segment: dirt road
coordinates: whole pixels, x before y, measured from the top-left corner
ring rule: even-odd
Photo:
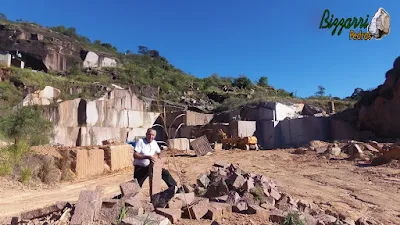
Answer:
[[[81,190],[88,189],[94,190],[98,184],[105,187],[105,196],[110,197],[114,196],[120,192],[119,185],[120,183],[131,179],[131,172],[125,171],[120,173],[98,177],[93,179],[74,183],[66,183],[58,185],[60,187],[55,187],[47,189],[27,190],[14,189],[10,190],[4,190],[0,192],[0,217],[7,217],[17,215],[22,212],[51,205],[59,201],[77,201]]]
[[[208,171],[215,161],[224,161],[230,163],[239,163],[242,168],[250,172],[261,173],[275,180],[281,190],[297,198],[303,199],[338,212],[342,215],[354,219],[361,217],[373,218],[384,224],[400,224],[400,169],[385,166],[375,167],[365,167],[357,166],[355,162],[318,158],[314,152],[303,155],[292,155],[289,150],[276,150],[274,151],[224,151],[210,156],[196,157],[184,157],[166,158],[167,167],[177,178],[177,171],[183,171],[184,177],[180,179],[187,179],[193,184],[199,174]],[[108,197],[119,193],[118,184],[131,178],[132,171],[125,171],[117,174],[109,175],[82,182],[70,184],[64,184],[59,187],[43,190],[26,190],[22,191],[14,190],[2,190],[0,194],[0,217],[13,215],[22,211],[44,206],[59,201],[72,201],[77,200],[80,191],[86,188],[94,189],[98,185],[105,185]]]

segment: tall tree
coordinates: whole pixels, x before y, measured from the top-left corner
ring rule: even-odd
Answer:
[[[361,88],[355,88],[355,89],[350,98],[356,100],[362,99],[361,98],[364,93],[364,90]]]
[[[250,86],[251,84],[251,80],[245,76],[243,75],[242,75],[237,78],[233,80],[232,85],[242,89],[244,89]]]
[[[260,77],[257,83],[257,85],[261,86],[262,87],[267,87],[268,85],[268,78],[264,76]]]
[[[145,46],[138,46],[138,53],[141,54],[146,55],[148,52],[149,51],[147,47]]]
[[[0,20],[7,20],[7,16],[5,14],[0,12]]]
[[[325,89],[326,91],[325,87],[324,87],[321,85],[319,85],[318,87],[318,91],[314,94],[317,96],[321,97],[325,96]]]

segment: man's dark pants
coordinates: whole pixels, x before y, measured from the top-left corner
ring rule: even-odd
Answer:
[[[134,166],[134,178],[137,179],[138,182],[141,188],[146,179],[149,175],[150,166],[146,167],[136,166]],[[169,171],[163,168],[162,171],[162,178],[169,188],[176,186],[178,185],[169,172]]]

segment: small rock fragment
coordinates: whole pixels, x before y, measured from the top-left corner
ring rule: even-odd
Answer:
[[[232,206],[232,211],[236,213],[247,213],[248,208],[248,204],[247,203],[243,201],[239,201],[237,204]]]
[[[247,213],[250,214],[265,215],[269,214],[269,212],[265,209],[257,205],[248,205]]]
[[[275,206],[267,203],[263,203],[259,206],[267,210],[276,209]]]
[[[377,153],[379,153],[379,150],[373,147],[369,144],[364,143],[364,145],[363,143],[364,147],[370,151]]]
[[[279,200],[281,198],[281,194],[274,188],[271,188],[270,190],[270,194],[275,200]]]
[[[246,181],[244,177],[241,175],[236,173],[230,177],[231,181],[231,186],[236,190],[240,190],[240,189]]]
[[[344,225],[356,225],[355,221],[349,218],[347,218],[343,221],[344,223]]]
[[[214,220],[218,220],[222,218],[224,210],[224,208],[220,206],[218,206],[214,204],[210,204],[209,207],[208,211],[204,217],[206,219]]]
[[[317,224],[318,221],[312,216],[311,215],[307,213],[304,213],[300,215],[299,218],[300,220],[305,222],[305,224]]]
[[[357,225],[376,225],[378,224],[374,221],[369,220],[363,217],[359,218],[355,223]]]
[[[228,197],[226,201],[226,203],[233,205],[236,205],[239,201],[241,197],[240,196],[237,192],[233,191],[230,191],[228,195]]]
[[[136,179],[135,180],[126,182],[121,184],[120,186],[121,192],[124,198],[128,198],[134,196],[138,193],[139,193],[141,189]]]
[[[207,190],[205,194],[205,196],[209,198],[221,196],[226,195],[229,193],[229,189],[224,179],[221,177],[222,178],[217,178],[216,181],[215,181],[210,184],[209,185]]]
[[[327,150],[327,146],[322,146],[324,147],[319,147],[315,148],[315,149],[317,153],[318,154],[322,154],[326,152]]]
[[[311,207],[309,203],[307,201],[303,200],[299,200],[297,203],[297,208],[298,208],[300,212],[306,212],[308,213],[310,211]]]
[[[193,205],[189,206],[184,209],[184,214],[189,218],[200,220],[208,211],[209,205],[209,199],[205,198],[200,198],[194,201]]]
[[[183,188],[186,193],[194,192],[194,188],[187,184],[183,184]]]
[[[298,148],[294,150],[293,153],[294,154],[304,154],[308,151],[307,150],[306,148]]]
[[[341,151],[341,149],[337,147],[334,147],[330,149],[330,154],[337,156],[340,155]]]
[[[255,181],[251,178],[250,178],[246,180],[241,189],[243,191],[248,192],[253,188],[255,187],[254,182]]]
[[[21,215],[21,219],[26,220],[31,220],[35,218],[40,218],[51,214],[52,213],[59,211],[61,211],[67,204],[67,202],[60,202],[54,205],[38,209],[27,212],[22,213]]]
[[[107,207],[105,208],[110,208],[112,207],[120,201],[119,199],[106,199],[102,201],[102,206]]]
[[[154,207],[157,208],[162,208],[166,207],[169,201],[174,197],[175,193],[175,188],[173,187],[171,187],[161,192],[153,195],[152,197],[151,195],[151,201]]]
[[[226,163],[222,161],[217,161],[219,162],[215,162],[213,166],[222,168],[226,168],[227,166],[227,164]]]
[[[181,217],[181,209],[177,209],[161,208],[156,208],[156,213],[166,217],[167,218],[172,222],[170,223],[176,223]]]
[[[129,215],[135,216],[139,215],[143,215],[145,211],[144,211],[143,207],[139,206],[131,207],[127,206],[129,207],[126,207],[126,214]]]
[[[176,209],[180,209],[185,205],[183,201],[179,199],[174,198],[172,199],[168,202],[168,208]]]
[[[224,209],[223,210],[223,214],[226,214],[227,212],[231,213],[232,211],[232,205],[225,203],[210,202],[209,204],[212,206],[220,208]]]
[[[183,202],[183,206],[190,205],[195,200],[195,196],[194,192],[190,192],[192,193],[182,193],[174,194],[176,195],[172,198],[174,199],[181,200]]]
[[[251,204],[255,204],[255,200],[253,195],[251,193],[247,192],[245,192],[241,198],[240,201],[243,201],[250,205]]]
[[[197,181],[197,182],[200,187],[207,188],[210,182],[210,180],[206,174],[201,174]]]
[[[281,224],[283,223],[285,219],[288,214],[288,213],[278,209],[274,209],[270,211],[270,215],[269,217],[270,221],[276,223]]]
[[[145,224],[164,225],[169,225],[170,223],[169,219],[161,215],[159,215],[155,213],[145,213],[147,214],[139,215],[134,217],[130,217],[123,219],[123,223],[127,225],[141,225]]]
[[[102,202],[101,200],[103,193],[104,192],[99,191],[95,191],[83,190],[85,191],[81,191],[77,204],[76,203],[74,213],[73,215],[70,223],[71,225],[92,223],[99,215],[99,214],[101,207]]]
[[[228,195],[224,195],[222,196],[211,198],[209,199],[212,201],[217,202],[226,203],[228,198]]]
[[[132,206],[136,206],[140,204],[145,200],[145,197],[143,193],[141,192],[137,193],[136,195],[132,196],[132,195],[128,198],[124,200],[126,204]]]
[[[330,215],[324,214],[320,214],[315,216],[314,217],[314,218],[325,223],[326,224],[331,224],[336,222],[337,220],[336,218]]]

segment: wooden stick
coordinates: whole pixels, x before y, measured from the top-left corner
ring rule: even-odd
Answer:
[[[152,186],[153,182],[152,183],[153,179],[153,168],[154,164],[155,163],[151,162],[149,168],[150,166],[149,171],[149,179],[150,195],[150,199],[153,195],[153,184]]]

